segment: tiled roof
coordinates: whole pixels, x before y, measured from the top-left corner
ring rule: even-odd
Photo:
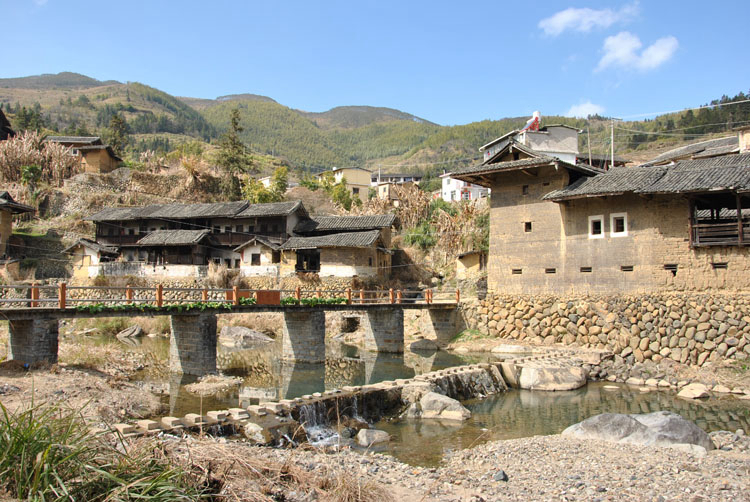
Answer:
[[[279,249],[286,250],[326,248],[335,247],[362,248],[373,246],[377,241],[380,234],[378,230],[372,230],[361,232],[345,232],[321,236],[301,237],[290,237]]]
[[[106,150],[111,157],[119,161],[123,161],[120,157],[116,155],[113,149],[108,145],[91,145],[89,146],[80,146],[76,148],[79,152],[85,153],[86,152],[102,150]]]
[[[86,144],[93,145],[101,145],[101,137],[79,136],[46,136],[43,141],[48,141],[60,143]]]
[[[188,204],[156,204],[139,207],[124,207],[106,208],[93,215],[86,217],[85,220],[98,222],[136,220],[141,219],[156,219],[173,220],[207,218],[238,218],[287,215],[299,209],[306,217],[307,213],[300,201],[258,204],[250,204],[246,201]]]
[[[279,245],[275,244],[264,238],[260,236],[255,236],[250,239],[246,242],[235,248],[233,252],[239,252],[246,247],[253,244],[258,243],[274,250],[279,250]]]
[[[108,247],[91,240],[85,238],[81,238],[72,245],[62,251],[64,253],[70,253],[75,248],[80,245],[92,249],[101,253],[108,254],[117,255],[117,249],[113,247]]]
[[[10,211],[15,214],[31,212],[35,212],[34,208],[25,204],[20,203],[15,201],[7,191],[0,191],[0,210],[6,210]]]
[[[140,246],[175,246],[194,245],[199,243],[211,233],[207,230],[156,230],[146,235],[136,243]]]
[[[663,153],[642,165],[654,165],[666,163],[680,158],[712,155],[720,155],[737,151],[739,147],[739,139],[737,135],[727,137],[698,142],[673,149]]]
[[[345,216],[320,216],[313,219],[302,221],[296,225],[294,232],[302,234],[317,232],[365,230],[388,228],[392,226],[396,216],[392,214],[385,214],[383,215]]]
[[[735,155],[680,161],[673,165],[667,166],[624,168],[614,168],[606,173],[590,178],[582,179],[566,188],[554,191],[544,196],[545,200],[562,200],[574,198],[610,195],[626,193],[654,194],[704,192],[728,190],[741,192],[750,191],[750,154]]]
[[[303,211],[307,214],[301,201],[291,201],[287,202],[283,202],[256,204],[250,205],[235,216],[239,218],[250,217],[275,216],[282,216],[291,214],[301,207]]]

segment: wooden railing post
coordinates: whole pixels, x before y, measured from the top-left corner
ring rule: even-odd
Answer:
[[[360,304],[364,304],[365,296],[364,289],[360,289],[359,296],[360,300]]]
[[[235,306],[239,305],[239,287],[237,286],[233,286],[233,303]]]
[[[455,295],[456,303],[460,303],[460,290],[457,288],[455,292]]]
[[[132,285],[127,285],[126,288],[126,300],[130,303],[134,302],[133,301],[133,290],[131,286]]]
[[[163,288],[162,284],[157,284],[156,289],[156,303],[157,307],[161,308],[163,305]]]
[[[389,291],[389,301],[391,304],[395,303],[394,292],[393,288],[390,288]]]
[[[295,290],[295,297],[298,303],[301,299],[301,287],[299,286],[297,286]]]
[[[208,290],[205,286],[202,290],[201,294],[201,298],[203,302],[207,302],[208,300]]]
[[[61,282],[59,285],[58,300],[59,308],[61,309],[65,309],[66,307],[66,295],[67,285],[65,282]]]
[[[349,306],[352,302],[352,292],[351,288],[347,288],[346,291],[347,304],[349,304]]]
[[[36,283],[32,283],[31,292],[31,299],[30,306],[32,307],[36,307],[38,306],[38,302],[34,301],[39,299],[39,291],[38,287]]]
[[[426,303],[431,304],[432,302],[432,291],[430,288],[426,293]]]
[[[322,299],[322,294],[321,290],[317,289],[319,290],[316,290],[316,297],[320,299],[321,297]]]
[[[401,290],[397,290],[396,295],[396,299],[397,299],[396,303],[401,304],[402,302],[402,292]]]

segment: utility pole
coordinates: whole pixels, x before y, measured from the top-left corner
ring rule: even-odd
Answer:
[[[587,127],[587,139],[589,158],[589,165],[593,165],[592,160],[591,148],[590,131],[590,120]]]
[[[611,121],[611,152],[610,167],[614,166],[614,118],[612,118]]]

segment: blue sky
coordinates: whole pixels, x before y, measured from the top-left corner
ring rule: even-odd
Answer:
[[[441,124],[462,124],[478,120],[530,115],[536,109],[544,115],[600,113],[618,117],[697,106],[720,96],[750,89],[746,1],[628,1],[622,2],[498,1],[266,1],[166,1],[0,0],[0,19],[5,47],[0,52],[0,78],[73,71],[104,80],[138,81],[176,95],[210,98],[244,92],[270,96],[284,105],[310,111],[322,111],[340,105],[370,105],[396,108]]]

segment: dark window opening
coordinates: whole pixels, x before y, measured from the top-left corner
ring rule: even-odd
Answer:
[[[248,228],[248,233],[250,233],[250,234],[254,233],[255,229],[255,227],[253,225],[249,225]]]
[[[601,235],[602,233],[602,221],[597,219],[598,220],[591,220],[591,235]]]
[[[133,235],[135,234],[135,230],[131,228],[129,229],[128,230],[128,235]]]
[[[520,157],[518,152],[513,152],[512,157],[513,155],[513,160],[519,160]]]
[[[614,217],[613,220],[613,227],[614,227],[612,231],[615,233],[624,233],[625,231],[625,218],[623,217]]]
[[[225,233],[231,233],[232,231],[232,230],[231,226],[225,226]]]
[[[297,272],[320,272],[320,251],[316,249],[311,250],[297,250],[297,262],[295,268]]]
[[[548,274],[555,274],[556,272],[556,268],[545,268],[545,273]]]
[[[230,259],[224,259],[224,262],[227,268],[231,268],[231,264],[232,260]]]
[[[718,263],[712,263],[712,267],[714,270],[721,269],[727,269],[728,267],[728,263],[726,262],[720,262]]]
[[[529,193],[529,185],[523,185],[522,188],[522,195],[528,195]]]
[[[663,270],[670,271],[674,277],[676,274],[678,269],[678,265],[676,264],[664,264],[663,268],[665,269]]]
[[[213,233],[218,233],[216,234],[220,233],[220,227],[218,226],[213,226]]]
[[[268,230],[268,228],[267,224],[263,223],[265,224],[261,224],[260,228],[260,232],[263,234],[266,234]]]
[[[524,231],[527,232],[531,232],[532,230],[532,222],[524,222]]]
[[[251,256],[251,265],[254,266],[260,266],[261,262],[261,255],[258,253],[252,253]]]
[[[355,187],[352,188],[352,192],[354,195],[358,195],[359,193],[359,188]]]
[[[236,227],[235,229],[237,233],[242,233],[243,231],[243,226],[241,225],[236,225]]]
[[[580,267],[580,272],[583,273],[591,273],[592,271],[592,267]]]
[[[626,266],[624,265],[620,267],[621,271],[626,272],[631,272],[634,270],[634,266],[632,265],[628,265]]]
[[[281,251],[272,251],[272,263],[276,264],[281,262]]]
[[[518,275],[522,274],[522,269],[512,269],[511,273],[514,275]]]
[[[543,186],[549,186],[550,184],[550,182],[543,182]]]
[[[372,266],[373,262],[371,256],[368,260],[369,266]]]

